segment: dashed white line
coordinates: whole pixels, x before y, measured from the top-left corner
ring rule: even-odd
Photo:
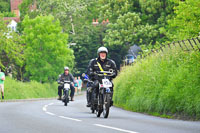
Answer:
[[[49,103],[48,105],[44,105],[43,110],[44,112],[48,114],[53,116],[57,116],[56,114],[52,113],[47,111],[47,107],[53,105],[55,103]],[[75,121],[79,121],[79,122],[83,120],[81,120],[72,118],[63,116],[59,116],[58,117],[62,118]]]
[[[54,116],[56,114],[49,112],[45,112],[48,114]]]
[[[53,103],[49,103],[48,106],[55,104]]]
[[[47,112],[45,111],[47,111],[46,107],[48,106],[46,104],[43,108],[43,111]]]
[[[59,116],[53,113],[47,111],[47,107],[54,104],[55,103],[50,103],[46,105],[44,105],[43,110],[44,112],[45,110],[45,114],[46,113],[53,116],[57,116],[64,119],[76,121],[81,122],[82,120],[72,118],[63,116]],[[138,133],[138,132],[127,130],[114,127],[104,125],[98,124],[92,124],[99,127],[101,127],[111,129],[123,132],[130,133]]]
[[[58,116],[61,118],[62,118],[70,120],[79,121],[79,122],[83,120],[81,120],[72,118],[63,116]]]
[[[122,129],[114,127],[102,125],[100,124],[93,124],[96,126],[107,128],[120,131],[130,133],[139,133],[137,132],[132,131],[128,130]]]

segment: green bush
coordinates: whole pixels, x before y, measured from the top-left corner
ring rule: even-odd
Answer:
[[[57,83],[47,84],[49,83],[42,84],[35,81],[27,82],[22,82],[9,78],[11,77],[6,77],[5,84],[5,99],[20,99],[37,98],[43,98],[56,97],[57,95]]]
[[[115,105],[121,107],[125,108],[129,110],[140,112],[153,113],[158,113],[161,115],[174,115],[183,116],[189,118],[200,119],[200,52],[198,51],[185,52],[177,49],[173,50],[166,49],[165,52],[155,53],[149,56],[144,59],[139,60],[132,66],[128,66],[123,69],[118,76],[114,81],[115,86],[114,90],[114,97]]]

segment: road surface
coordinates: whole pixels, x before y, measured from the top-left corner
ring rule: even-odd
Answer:
[[[109,117],[106,119],[101,116],[100,118],[96,118],[96,114],[92,114],[90,110],[86,106],[86,100],[85,95],[80,95],[75,97],[75,101],[69,103],[67,107],[60,101],[56,100],[38,100],[28,101],[6,102],[0,102],[0,133],[80,133],[142,133],[200,133],[200,121],[195,121],[197,122],[190,121],[174,120],[156,117],[133,112],[126,111],[122,109],[114,107],[111,107]]]

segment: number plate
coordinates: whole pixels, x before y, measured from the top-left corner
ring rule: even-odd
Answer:
[[[69,89],[70,88],[70,84],[65,83],[64,86],[64,88]]]
[[[107,79],[102,79],[103,87],[107,88],[108,87],[112,87],[112,83]]]

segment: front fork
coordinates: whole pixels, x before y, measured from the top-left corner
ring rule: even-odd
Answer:
[[[112,101],[113,92],[112,92],[110,88],[100,88],[99,91],[98,99],[99,97],[98,101],[98,105],[101,110],[103,108],[103,104],[108,104],[107,103],[108,100]],[[110,97],[104,97],[107,95],[105,94],[110,94]],[[111,99],[103,99],[105,98],[109,98]],[[104,102],[105,100],[105,103]]]

